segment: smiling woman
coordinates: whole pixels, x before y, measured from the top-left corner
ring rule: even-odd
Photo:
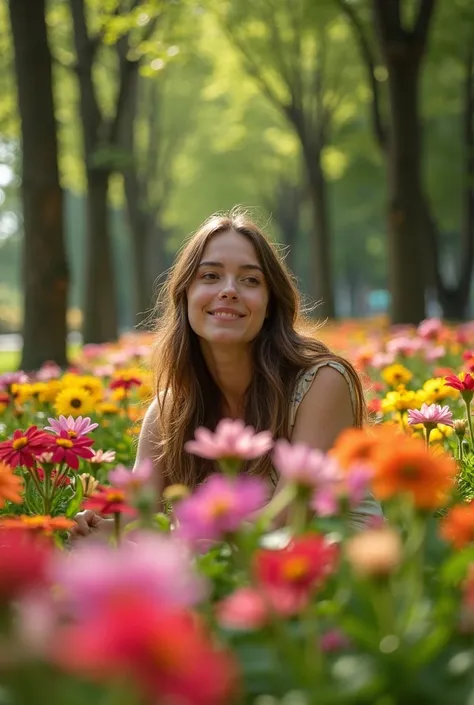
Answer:
[[[217,470],[215,461],[186,453],[183,448],[201,425],[213,430],[222,418],[242,419],[258,431],[268,430],[275,439],[282,438],[325,451],[331,448],[340,432],[349,426],[361,426],[365,418],[365,406],[360,380],[351,364],[333,353],[321,342],[304,333],[299,294],[292,277],[274,245],[244,213],[235,210],[228,215],[210,217],[187,242],[178,255],[162,293],[160,301],[154,360],[156,396],[145,416],[139,441],[136,467],[146,458],[152,459],[160,489],[175,483],[195,487]],[[265,477],[276,493],[283,485],[268,453],[245,463],[243,472]],[[378,512],[377,506],[366,503],[360,509],[359,515]]]

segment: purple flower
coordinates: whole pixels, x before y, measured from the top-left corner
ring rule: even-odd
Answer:
[[[291,444],[282,438],[276,442],[273,454],[273,462],[280,475],[288,481],[304,487],[313,488],[337,481],[341,475],[341,471],[336,461],[330,458],[325,454],[304,444]]]
[[[70,435],[74,434],[76,437],[85,436],[99,426],[97,423],[91,423],[91,419],[88,417],[83,418],[81,416],[74,418],[70,416],[66,419],[62,414],[58,419],[48,418],[48,422],[52,425],[45,427],[45,430],[51,431],[60,436],[62,431],[64,431]]]
[[[141,462],[139,466],[133,470],[129,470],[124,465],[119,465],[108,473],[108,481],[115,487],[130,491],[137,490],[148,484],[153,474],[153,464],[151,460],[147,458]]]
[[[175,538],[148,533],[136,533],[132,541],[123,541],[117,550],[112,551],[109,546],[97,543],[80,545],[70,554],[58,552],[53,561],[51,578],[53,583],[58,585],[69,609],[75,616],[99,614],[104,605],[115,595],[126,596],[128,592],[139,591],[145,599],[150,598],[156,601],[158,605],[185,606],[196,604],[205,596],[206,585],[203,579],[195,573],[189,550]]]
[[[193,542],[204,539],[209,540],[220,540],[227,534],[237,531],[245,520],[250,519],[255,512],[265,504],[268,492],[266,483],[260,478],[242,475],[234,477],[216,474],[211,476],[188,498],[181,501],[176,508],[176,516],[178,523],[177,534],[184,539]]]
[[[245,460],[257,458],[270,450],[273,445],[272,434],[268,431],[256,433],[252,426],[245,426],[243,421],[239,419],[222,419],[217,425],[214,433],[202,426],[195,431],[195,440],[189,441],[184,446],[186,451],[204,458],[217,460],[224,459],[238,459]]]
[[[423,404],[420,410],[408,410],[408,422],[410,425],[423,424],[434,427],[438,424],[453,426],[452,412],[448,406],[441,406],[436,404],[426,405],[428,404]]]

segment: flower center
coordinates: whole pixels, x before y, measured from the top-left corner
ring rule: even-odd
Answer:
[[[291,582],[297,582],[306,576],[308,572],[309,565],[308,558],[300,556],[288,559],[285,563],[283,567],[283,574],[285,578]]]
[[[405,465],[401,470],[401,474],[404,479],[409,480],[417,480],[419,477],[419,470],[416,466],[410,465]]]
[[[125,497],[124,493],[118,490],[112,490],[107,493],[107,501],[111,503],[114,502],[123,502],[125,498]]]
[[[77,438],[77,434],[76,432],[72,430],[69,430],[67,431],[69,438]]]
[[[28,440],[27,436],[21,436],[12,442],[12,448],[15,450],[19,450],[23,448],[28,445]]]
[[[229,511],[231,507],[231,503],[228,498],[224,497],[217,499],[210,505],[209,510],[209,514],[211,518],[217,519],[226,515]]]
[[[71,440],[63,438],[60,438],[56,440],[56,444],[64,448],[72,448],[74,444]]]
[[[70,400],[70,404],[72,408],[77,409],[81,407],[82,406],[82,402],[81,400],[77,398],[74,398]]]

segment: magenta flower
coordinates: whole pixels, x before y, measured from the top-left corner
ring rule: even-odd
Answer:
[[[175,512],[178,523],[176,531],[178,536],[188,541],[195,542],[203,539],[213,541],[223,539],[225,535],[237,531],[245,520],[251,519],[252,515],[267,502],[267,485],[261,478],[243,475],[232,477],[216,474],[211,476],[189,497],[181,501],[177,506]]]
[[[441,406],[436,404],[426,405],[428,404],[423,404],[420,410],[408,410],[408,422],[410,425],[421,424],[432,426],[434,427],[438,424],[453,426],[452,412],[448,406]]]
[[[118,549],[111,551],[109,546],[102,544],[79,545],[71,554],[59,552],[55,555],[51,570],[51,582],[59,586],[72,613],[78,616],[100,615],[101,611],[113,597],[138,592],[144,600],[151,599],[161,606],[188,606],[198,603],[205,595],[207,586],[203,578],[197,575],[194,569],[191,555],[186,547],[174,538],[150,533],[135,533],[133,541],[123,541]]]
[[[321,487],[317,489],[312,498],[310,505],[314,510],[318,516],[334,516],[340,512],[341,504],[355,510],[367,496],[369,492],[370,482],[374,472],[366,465],[356,464],[351,466],[348,472],[340,476],[339,481],[331,483],[327,483]]]
[[[268,620],[270,616],[270,610],[267,599],[259,590],[254,587],[248,586],[242,586],[232,593],[217,605],[216,610],[216,617],[218,622],[223,628],[248,631],[261,628]]]
[[[239,419],[222,419],[217,425],[214,433],[202,426],[195,431],[195,440],[189,441],[184,446],[186,451],[204,458],[217,460],[226,459],[234,459],[247,460],[256,458],[268,452],[273,445],[272,434],[268,431],[256,433],[252,426],[245,426],[243,421]]]
[[[438,318],[424,319],[419,325],[417,329],[417,334],[422,338],[433,340],[437,340],[442,332],[444,327],[442,321]]]
[[[93,452],[90,447],[93,443],[93,440],[85,436],[71,436],[69,432],[63,430],[57,437],[53,437],[45,450],[52,453],[51,463],[64,463],[76,471],[79,467],[79,457],[89,459],[93,456]]]
[[[273,462],[280,475],[288,481],[303,487],[313,488],[337,481],[342,473],[336,461],[320,451],[303,444],[291,444],[282,438],[276,442],[273,454]]]
[[[142,461],[139,466],[133,470],[129,470],[124,465],[119,465],[108,473],[108,479],[112,486],[128,491],[136,491],[149,484],[153,474],[153,462],[148,458]]]
[[[82,416],[75,418],[71,416],[67,418],[61,414],[58,419],[48,418],[48,422],[52,425],[45,427],[45,430],[51,431],[60,436],[62,431],[66,432],[69,436],[76,437],[84,436],[86,435],[98,427],[98,423],[91,423],[91,419],[88,417],[82,418]]]

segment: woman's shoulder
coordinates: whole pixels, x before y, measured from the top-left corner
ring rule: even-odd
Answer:
[[[322,360],[318,360],[308,367],[301,369],[297,375],[295,384],[290,399],[290,429],[294,424],[297,410],[303,399],[311,388],[318,373],[325,378],[325,390],[330,394],[332,387],[341,386],[342,379],[349,389],[352,405],[355,409],[356,399],[354,384],[348,370],[340,360],[326,357]]]

